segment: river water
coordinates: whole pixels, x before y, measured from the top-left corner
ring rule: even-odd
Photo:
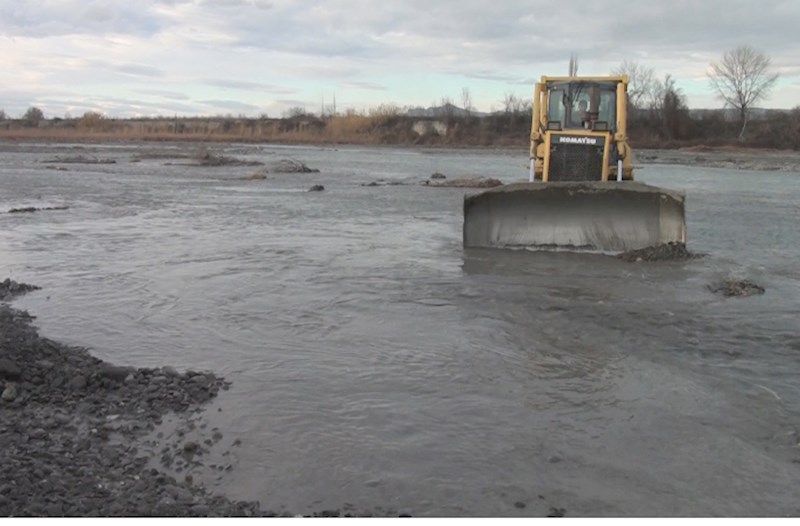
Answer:
[[[262,507],[302,513],[345,506],[427,516],[540,516],[560,507],[570,516],[798,515],[800,478],[800,322],[800,174],[645,165],[636,174],[640,181],[687,192],[688,247],[707,256],[686,262],[628,264],[604,255],[464,250],[460,243],[464,189],[429,188],[418,184],[435,171],[453,177],[488,176],[511,182],[526,179],[526,153],[227,145],[210,147],[215,153],[268,164],[292,157],[322,171],[309,174],[270,174],[267,180],[242,180],[260,169],[245,166],[191,167],[198,145],[50,145],[0,144],[0,208],[66,206],[70,209],[0,215],[0,275],[44,287],[14,302],[34,315],[44,337],[90,348],[95,355],[118,364],[214,370],[234,383],[207,411],[206,419],[242,444],[230,452],[234,469],[203,481],[234,499],[260,499]],[[762,296],[729,299],[711,294],[706,285],[726,277],[751,280],[767,288]],[[116,160],[115,164],[79,164],[62,162],[76,156]],[[372,187],[361,185],[380,179],[413,184]],[[324,184],[325,192],[307,192],[313,184]]]

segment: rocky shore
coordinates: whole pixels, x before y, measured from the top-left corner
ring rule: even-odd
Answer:
[[[635,149],[635,164],[667,164],[674,165],[699,166],[714,168],[761,171],[800,172],[800,155],[794,151],[721,147],[715,148],[703,146],[697,146],[678,149]]]
[[[270,516],[276,514],[261,509],[258,503],[234,501],[211,493],[187,476],[180,481],[148,465],[151,459],[139,452],[135,443],[158,425],[167,413],[187,414],[195,412],[229,385],[226,381],[209,372],[188,371],[182,374],[169,367],[153,369],[116,366],[93,357],[84,349],[66,346],[42,337],[30,323],[31,317],[25,312],[0,303],[0,461],[4,474],[0,482],[0,516]],[[0,298],[7,301],[11,296],[33,290],[31,286],[6,280],[0,284]],[[188,442],[170,455],[187,458],[200,453],[201,445]],[[217,430],[214,439],[222,438]]]

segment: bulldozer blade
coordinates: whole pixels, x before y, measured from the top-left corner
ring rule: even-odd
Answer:
[[[616,253],[674,242],[686,243],[685,194],[631,181],[618,182],[551,182],[518,183],[495,188],[478,194],[465,196],[464,209],[463,243],[465,247],[521,248],[587,250]]]

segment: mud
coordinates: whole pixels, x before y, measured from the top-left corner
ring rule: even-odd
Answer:
[[[689,252],[685,244],[677,242],[669,243],[625,252],[616,256],[627,262],[643,262],[666,261],[683,261],[702,257],[702,254],[697,254]]]

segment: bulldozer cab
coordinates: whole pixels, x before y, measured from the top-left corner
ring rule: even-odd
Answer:
[[[629,180],[633,178],[632,161],[626,135],[627,77],[544,77],[536,86],[531,133],[531,180],[537,179],[545,181],[592,181]]]
[[[614,83],[608,82],[565,82],[552,84],[548,89],[548,129],[562,130],[579,128],[580,129],[609,131],[614,132],[616,128],[616,87]]]

